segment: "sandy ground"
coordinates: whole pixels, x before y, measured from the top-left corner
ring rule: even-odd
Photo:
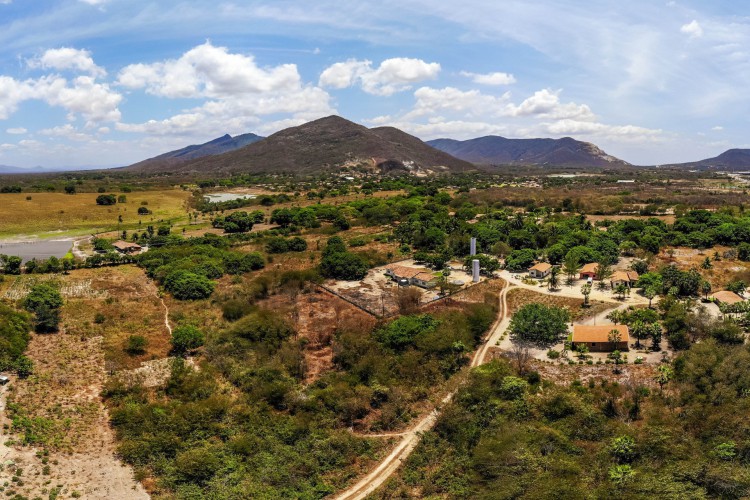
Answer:
[[[148,499],[148,495],[140,484],[133,478],[133,471],[115,457],[115,436],[109,424],[109,416],[99,396],[105,379],[104,356],[100,338],[86,339],[61,333],[52,335],[34,335],[26,353],[35,362],[35,375],[26,380],[13,380],[3,388],[0,398],[2,429],[0,433],[0,463],[6,464],[0,474],[0,480],[9,480],[21,470],[20,481],[11,489],[16,493],[32,498],[47,498],[55,487],[58,491],[58,498],[115,499]],[[14,445],[18,437],[4,428],[10,425],[5,407],[8,396],[14,401],[22,405],[31,416],[42,417],[46,415],[61,414],[70,419],[70,427],[56,433],[56,446],[49,446],[49,457],[44,457],[44,447]]]
[[[362,281],[342,281],[328,280],[324,286],[374,314],[388,316],[398,313],[398,308],[396,296],[400,288],[390,277],[385,275],[386,266],[382,266],[371,269]],[[460,262],[453,261],[448,264],[451,270],[449,281],[459,280],[464,283],[462,290],[468,288],[473,285],[471,275],[463,270]],[[439,298],[437,287],[429,290],[414,286],[408,287],[421,292],[421,303],[425,304]],[[410,259],[394,263],[402,266],[423,269],[427,272],[433,272]],[[481,277],[480,282],[485,281],[486,277]]]

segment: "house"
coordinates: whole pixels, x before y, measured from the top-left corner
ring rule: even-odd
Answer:
[[[599,263],[588,263],[583,266],[579,272],[579,279],[587,279],[589,278],[593,279],[597,279],[597,275],[599,267]]]
[[[615,350],[624,351],[628,351],[629,337],[629,328],[625,325],[574,325],[571,341],[573,349],[582,344],[586,345],[590,352],[610,352]],[[620,334],[620,341],[616,343],[610,341],[610,335],[614,329]]]
[[[734,292],[725,290],[723,291],[719,291],[714,293],[710,296],[714,302],[727,304],[728,305],[732,305],[737,303],[744,302],[743,298]]]
[[[623,284],[629,288],[632,288],[638,282],[639,276],[637,272],[633,271],[616,271],[611,275],[610,280],[610,284],[613,289],[618,285]]]
[[[437,283],[437,279],[433,274],[422,268],[414,268],[406,266],[396,265],[391,265],[386,267],[385,275],[389,276],[399,283],[406,282],[406,284],[418,286],[422,288],[433,288]]]
[[[530,276],[534,278],[544,278],[550,274],[552,268],[552,264],[542,262],[536,264],[528,270]]]
[[[142,249],[142,247],[136,243],[128,242],[121,240],[119,240],[111,244],[119,253],[124,254],[128,254],[139,253]]]

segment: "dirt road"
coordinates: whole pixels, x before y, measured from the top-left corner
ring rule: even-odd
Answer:
[[[423,433],[430,430],[435,424],[440,413],[441,407],[450,402],[455,393],[453,392],[444,397],[440,405],[423,418],[410,430],[404,433],[402,439],[390,454],[371,472],[354,485],[337,496],[336,500],[360,500],[365,498],[383,484],[400,467],[404,460],[408,457],[419,442]],[[491,328],[486,341],[475,353],[471,363],[472,368],[484,363],[489,349],[495,345],[509,324],[510,319],[506,314],[507,309],[506,294],[510,287],[507,282],[499,295],[500,313],[498,318]]]

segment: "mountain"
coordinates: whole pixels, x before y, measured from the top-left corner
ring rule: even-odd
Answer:
[[[715,157],[694,162],[684,163],[680,164],[662,165],[664,167],[688,168],[701,170],[706,169],[729,171],[737,171],[750,170],[750,149],[730,149]]]
[[[541,138],[537,139],[510,139],[498,136],[486,136],[469,140],[461,141],[450,139],[440,139],[428,141],[427,144],[463,160],[479,164],[502,165],[545,165],[563,167],[616,167],[629,166],[629,163],[607,154],[593,144],[576,140],[569,137],[558,139]]]
[[[233,137],[227,134],[223,136],[202,144],[196,145],[192,145],[148,159],[131,166],[138,170],[154,170],[167,169],[188,161],[207,156],[214,156],[238,149],[263,139],[263,137],[252,133],[249,133]]]
[[[446,171],[457,172],[475,170],[473,165],[429,146],[417,138],[392,127],[368,128],[337,116],[329,116],[298,126],[282,130],[264,139],[226,153],[184,161],[174,158],[153,159],[127,167],[123,170],[150,172],[164,172],[225,174],[237,172],[315,174],[344,167],[383,173],[396,172],[410,172],[418,175]]]

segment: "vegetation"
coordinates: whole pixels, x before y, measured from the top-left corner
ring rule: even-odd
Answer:
[[[39,333],[49,333],[58,331],[59,319],[59,310],[63,303],[63,299],[58,289],[52,285],[44,283],[40,283],[33,286],[23,302],[23,306],[34,315],[34,328]]]
[[[30,339],[29,332],[32,326],[29,316],[10,307],[4,304],[0,304],[0,371],[13,370],[18,371],[20,375],[24,376],[29,374],[31,370],[28,359],[23,355]]]
[[[567,330],[567,324],[570,319],[570,315],[567,309],[535,303],[523,305],[513,316],[509,328],[513,339],[518,342],[527,342],[540,347],[548,347],[557,343]]]

